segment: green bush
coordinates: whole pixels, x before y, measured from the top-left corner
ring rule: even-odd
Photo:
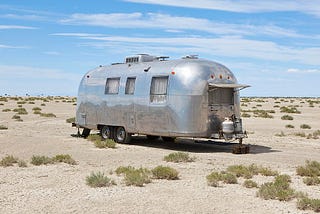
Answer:
[[[59,154],[55,156],[52,159],[53,162],[61,162],[72,165],[76,165],[77,164],[75,160],[68,154]]]
[[[280,108],[280,112],[287,113],[291,113],[300,114],[301,112],[299,110],[298,111],[296,107],[289,107],[283,106],[281,107]]]
[[[219,172],[213,172],[206,177],[208,185],[210,186],[217,187],[219,186],[219,181],[221,180],[221,176]]]
[[[178,174],[179,174],[178,171],[170,167],[164,166],[158,166],[151,170],[154,178],[159,179],[175,180],[179,179]]]
[[[174,163],[183,162],[191,162],[195,161],[195,158],[194,157],[190,157],[188,153],[180,152],[174,152],[176,153],[171,153],[168,155],[164,157],[164,160],[168,162],[176,162]]]
[[[28,114],[28,113],[25,108],[16,108],[12,110],[17,113],[19,115],[21,115]]]
[[[135,168],[131,166],[125,166],[127,167],[121,166],[119,167],[115,170],[115,171],[117,175],[125,174],[130,171],[133,170],[135,170]]]
[[[8,108],[5,109],[3,109],[2,112],[10,112],[12,110]]]
[[[306,124],[304,124],[300,125],[300,128],[303,129],[311,129],[311,126],[310,126]]]
[[[289,124],[288,124],[284,127],[289,128],[295,128],[293,125]]]
[[[259,172],[261,175],[266,176],[274,176],[278,175],[278,172],[273,170],[269,168],[264,167],[260,167]]]
[[[0,166],[6,167],[11,166],[13,166],[13,164],[18,162],[18,158],[15,157],[11,155],[9,155],[5,156],[5,157],[1,159],[0,164]]]
[[[305,197],[301,197],[303,198],[298,199],[297,206],[298,209],[305,210],[313,210],[315,212],[320,212],[320,199],[312,199]]]
[[[320,162],[314,161],[308,161],[310,160],[306,161],[306,166],[298,166],[296,170],[297,174],[301,176],[305,176],[312,177],[320,176]]]
[[[305,177],[303,180],[304,183],[309,186],[313,185],[317,185],[320,184],[320,178],[315,176],[311,177]]]
[[[282,201],[286,201],[290,200],[295,197],[295,191],[291,188],[290,187],[289,180],[287,175],[281,176],[283,175],[280,175],[276,177],[274,182],[269,182],[262,185],[261,186],[257,194],[260,197],[267,200],[270,199],[278,200]]]
[[[116,142],[114,140],[110,139],[102,140],[101,138],[98,140],[94,141],[94,145],[98,148],[114,148],[112,149],[116,148]]]
[[[284,115],[280,118],[283,120],[293,120],[293,117],[289,115]]]
[[[254,174],[252,170],[251,172],[250,170],[247,166],[241,165],[232,165],[227,168],[228,173],[229,172],[232,173],[237,177],[243,177],[249,179],[247,178],[252,178]]]
[[[255,181],[251,180],[245,180],[243,184],[244,187],[249,188],[257,188],[258,186],[258,185]]]
[[[206,175],[207,183],[210,186],[216,187],[220,186],[220,181],[227,184],[236,184],[237,182],[237,178],[234,174],[227,172],[212,172],[212,173],[207,176]]]
[[[39,111],[43,110],[39,107],[35,107],[31,109],[34,111]]]
[[[36,165],[36,166],[43,165],[52,164],[53,162],[52,158],[46,157],[48,156],[43,156],[33,155],[31,159],[31,164]]]
[[[40,116],[43,117],[51,117],[49,118],[53,117],[56,117],[56,115],[52,113],[40,113]]]
[[[151,182],[150,175],[151,174],[149,170],[144,168],[135,169],[134,167],[130,166],[125,167],[121,166],[117,168],[115,172],[119,175],[123,174],[124,176],[124,180],[126,185],[129,186],[134,185],[132,186],[137,186],[141,187]]]
[[[86,184],[91,187],[104,187],[108,186],[115,185],[115,182],[111,180],[111,179],[104,175],[105,174],[100,171],[96,173],[92,172],[90,175],[86,177]]]

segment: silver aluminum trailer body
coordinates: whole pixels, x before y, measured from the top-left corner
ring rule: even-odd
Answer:
[[[232,72],[221,64],[191,56],[176,60],[165,60],[165,56],[159,58],[148,55],[138,55],[126,58],[125,63],[119,63],[108,66],[101,66],[86,73],[80,83],[77,102],[76,126],[90,130],[101,130],[106,138],[113,138],[118,142],[125,141],[124,137],[134,134],[142,134],[150,136],[208,138],[242,139],[246,135],[243,131],[240,116],[240,105],[239,90],[248,86],[238,84],[236,78]]]

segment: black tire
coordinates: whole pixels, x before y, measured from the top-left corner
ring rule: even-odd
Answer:
[[[92,130],[85,128],[84,128],[82,132],[81,137],[86,138],[90,135],[90,131]]]
[[[159,138],[159,136],[149,135],[147,135],[147,139],[150,140],[155,140]]]
[[[113,139],[113,129],[109,126],[103,126],[100,131],[100,136],[101,134],[102,139]]]
[[[175,141],[175,137],[166,137],[162,136],[163,141],[168,142],[174,142]]]
[[[131,138],[131,134],[126,132],[127,131],[123,128],[125,127],[117,127],[116,129],[115,127],[114,140],[118,143],[125,143],[125,144],[130,142]]]

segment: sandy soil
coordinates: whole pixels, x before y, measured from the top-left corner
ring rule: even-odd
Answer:
[[[237,155],[231,153],[234,143],[194,143],[190,140],[180,139],[175,143],[165,143],[160,140],[149,141],[143,136],[136,137],[131,145],[118,144],[116,149],[98,149],[90,142],[84,139],[72,137],[77,131],[65,120],[75,115],[75,104],[56,99],[46,102],[37,99],[34,104],[22,104],[28,110],[28,115],[21,115],[22,122],[15,121],[12,117],[15,113],[11,111],[7,112],[1,111],[8,108],[12,110],[18,106],[17,101],[0,102],[0,125],[8,126],[8,130],[0,130],[0,159],[8,155],[13,155],[28,162],[28,167],[24,168],[16,166],[10,167],[0,167],[0,213],[154,213],[312,213],[312,211],[301,211],[296,208],[296,198],[286,203],[275,200],[265,200],[256,196],[257,188],[249,189],[242,186],[244,179],[239,179],[237,184],[225,184],[221,187],[208,187],[206,177],[212,170],[225,170],[229,165],[240,164],[248,165],[253,163],[268,167],[291,176],[293,189],[307,193],[311,198],[320,198],[320,186],[307,186],[302,182],[302,178],[296,175],[296,166],[304,165],[306,160],[313,160],[320,161],[320,140],[296,136],[293,134],[298,132],[311,133],[320,129],[320,104],[316,104],[312,107],[303,99],[275,99],[271,98],[257,99],[251,99],[251,103],[244,103],[243,109],[254,109],[275,110],[273,119],[252,117],[243,119],[244,125],[250,136],[244,142],[251,145],[251,154]],[[171,166],[179,171],[180,179],[175,181],[155,180],[143,187],[126,186],[123,182],[122,177],[109,173],[118,167],[127,165],[151,168],[161,165]],[[30,164],[31,156],[36,155],[54,156],[58,154],[69,154],[77,161],[78,165],[59,164],[36,166]],[[116,181],[116,186],[101,188],[92,188],[86,185],[85,179],[91,172],[104,171],[108,176]],[[188,152],[191,156],[196,157],[196,161],[189,163],[168,163],[162,160],[164,156],[177,151]],[[280,119],[284,114],[275,105],[284,106],[297,105],[302,114],[291,114],[295,119],[291,121]],[[32,107],[40,107],[44,113],[54,113],[57,118],[46,118],[32,113]],[[272,181],[273,177],[259,176],[252,178],[259,184]],[[301,123],[310,125],[311,129],[300,129]],[[293,125],[293,129],[286,128],[287,123]],[[282,131],[285,136],[281,137],[277,136]]]

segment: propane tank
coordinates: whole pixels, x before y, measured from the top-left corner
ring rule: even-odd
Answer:
[[[222,129],[223,133],[227,134],[231,134],[234,133],[234,125],[233,120],[232,122],[229,118],[225,118],[225,120],[222,124]]]

